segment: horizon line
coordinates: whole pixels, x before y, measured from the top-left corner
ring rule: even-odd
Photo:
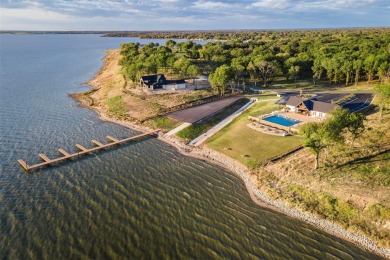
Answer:
[[[327,30],[350,29],[390,29],[390,26],[376,26],[370,27],[360,26],[362,27],[356,26],[358,27],[322,27],[300,28],[294,28],[260,29],[210,29],[178,30],[179,29],[167,30],[28,30],[18,29],[4,30],[0,30],[0,32],[97,32],[95,33],[102,32],[120,32],[128,33],[159,32],[224,32],[247,31],[247,32],[254,31],[279,31],[283,30],[283,31],[306,30]]]

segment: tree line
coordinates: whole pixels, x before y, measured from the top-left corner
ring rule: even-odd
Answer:
[[[168,31],[122,31],[100,32],[103,33],[102,37],[138,37],[142,39],[183,39],[192,40],[196,39],[201,40],[216,40],[220,41],[237,40],[245,41],[250,40],[255,40],[274,39],[287,36],[285,35],[297,35],[309,33],[324,33],[345,32],[353,30],[361,31],[363,32],[375,30],[386,30],[389,28],[356,28],[354,29],[302,29],[280,30],[255,30],[257,29],[249,30],[198,30]]]
[[[287,31],[243,32],[246,36],[245,40],[239,37],[231,36],[228,41],[210,41],[203,45],[191,41],[177,42],[171,39],[162,46],[153,43],[145,45],[130,43],[121,45],[121,52],[123,56],[121,63],[124,69],[124,75],[131,80],[135,79],[141,74],[155,73],[158,71],[176,73],[182,77],[192,78],[200,74],[210,75],[211,85],[223,93],[228,83],[238,85],[246,80],[256,85],[270,86],[276,79],[280,79],[295,82],[299,79],[311,80],[315,86],[320,81],[327,81],[331,84],[355,84],[360,81],[364,80],[368,82],[375,80],[385,81],[390,75],[390,28],[378,29],[321,30],[307,31]]]

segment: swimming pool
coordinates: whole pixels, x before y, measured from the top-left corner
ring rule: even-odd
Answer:
[[[288,127],[296,124],[300,122],[299,120],[296,120],[284,117],[279,115],[274,115],[276,116],[272,116],[264,118],[263,120],[277,124]]]

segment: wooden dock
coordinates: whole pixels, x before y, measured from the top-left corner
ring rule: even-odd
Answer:
[[[104,144],[96,140],[91,141],[95,147],[91,148],[86,148],[79,144],[76,144],[77,149],[78,147],[79,152],[73,154],[69,153],[63,149],[58,149],[58,152],[63,156],[55,159],[51,159],[42,153],[38,155],[44,162],[33,165],[29,165],[22,159],[18,160],[18,162],[24,170],[28,171],[31,170],[48,165],[49,165],[69,159],[93,152],[101,150],[120,144],[127,142],[134,141],[144,138],[148,136],[155,135],[160,131],[158,130],[153,131],[130,137],[120,140],[115,138],[111,136],[107,136],[108,143]]]

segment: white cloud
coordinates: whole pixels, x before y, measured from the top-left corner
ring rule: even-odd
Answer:
[[[334,10],[350,8],[361,8],[365,6],[373,5],[373,4],[378,1],[374,0],[319,0],[315,1],[301,1],[296,5],[295,5],[294,9],[299,10],[320,10],[327,9]]]
[[[187,29],[194,29],[275,28],[340,27],[357,26],[390,26],[389,13],[389,0],[147,0],[18,0],[0,0],[0,29],[23,29],[35,27],[39,31],[45,23],[40,21],[46,21],[51,30],[56,26],[69,27],[73,30],[83,30],[87,28],[119,30],[172,29],[182,30]]]
[[[232,5],[227,3],[220,2],[204,1],[206,2],[200,1],[202,2],[195,2],[193,6],[195,8],[209,10],[214,9],[218,9],[222,8],[224,9],[232,7]]]
[[[283,9],[287,8],[290,4],[288,0],[263,0],[251,4],[252,7],[258,7],[268,9]]]

